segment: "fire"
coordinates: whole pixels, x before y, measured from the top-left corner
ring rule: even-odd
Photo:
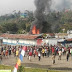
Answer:
[[[32,34],[36,34],[36,26],[34,26],[32,30]]]
[[[37,34],[40,34],[39,29],[37,29]]]
[[[40,33],[39,30],[39,28],[38,30],[34,24],[32,31],[32,34],[39,34]]]

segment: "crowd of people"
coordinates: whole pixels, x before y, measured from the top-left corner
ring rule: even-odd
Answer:
[[[66,60],[68,61],[70,56],[72,57],[72,48],[69,46],[66,47],[62,46],[57,46],[53,45],[55,46],[49,45],[51,46],[48,45],[44,46],[46,45],[42,46],[26,46],[26,50],[24,58],[25,57],[27,57],[31,62],[31,57],[34,56],[34,59],[37,55],[39,61],[40,61],[42,56],[43,58],[46,57],[52,56],[52,62],[54,65],[55,61],[55,57],[58,56],[58,60],[62,60],[61,59],[62,56],[66,56]],[[6,57],[4,58],[8,58],[12,55],[14,55],[14,57],[19,57],[20,54],[23,46],[15,46],[5,45],[7,46],[2,46],[0,49],[0,58],[2,61],[2,58]]]

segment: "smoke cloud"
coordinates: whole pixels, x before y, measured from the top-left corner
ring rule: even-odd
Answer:
[[[52,0],[52,2],[51,9],[54,10],[61,11],[65,9],[72,9],[72,0]]]
[[[36,11],[35,9],[34,15],[35,21],[33,21],[31,26],[30,33],[32,33],[32,30],[35,25],[38,30],[39,28],[40,33],[47,32],[49,32],[45,30],[49,29],[48,30],[49,30],[50,26],[52,26],[48,24],[46,19],[46,15],[50,12],[52,11],[50,10],[54,11],[52,10],[56,11],[54,10],[59,11],[61,11],[65,9],[71,9],[72,5],[72,1],[70,0],[35,0],[34,2],[36,7]]]
[[[34,25],[35,25],[38,30],[39,28],[40,33],[41,33],[44,26],[42,25],[46,25],[43,23],[47,23],[46,18],[45,20],[45,16],[50,10],[51,0],[35,0],[35,2],[36,10],[34,14],[35,20],[32,24],[31,28],[31,32]]]

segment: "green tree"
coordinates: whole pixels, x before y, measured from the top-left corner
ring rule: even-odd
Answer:
[[[31,28],[30,24],[26,29],[27,32],[31,31],[30,30],[30,26]]]
[[[23,24],[22,22],[21,27],[24,31],[26,28],[26,24]]]
[[[17,24],[13,23],[8,23],[3,25],[2,24],[3,29],[2,32],[4,33],[8,31],[11,33],[16,33],[18,30]]]

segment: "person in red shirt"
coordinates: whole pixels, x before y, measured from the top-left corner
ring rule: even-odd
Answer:
[[[54,47],[52,47],[52,54],[54,54]]]
[[[29,61],[31,61],[32,52],[29,52]]]
[[[36,52],[35,48],[33,52],[34,57],[35,59]]]
[[[6,50],[5,55],[7,59],[8,57],[8,50]]]

